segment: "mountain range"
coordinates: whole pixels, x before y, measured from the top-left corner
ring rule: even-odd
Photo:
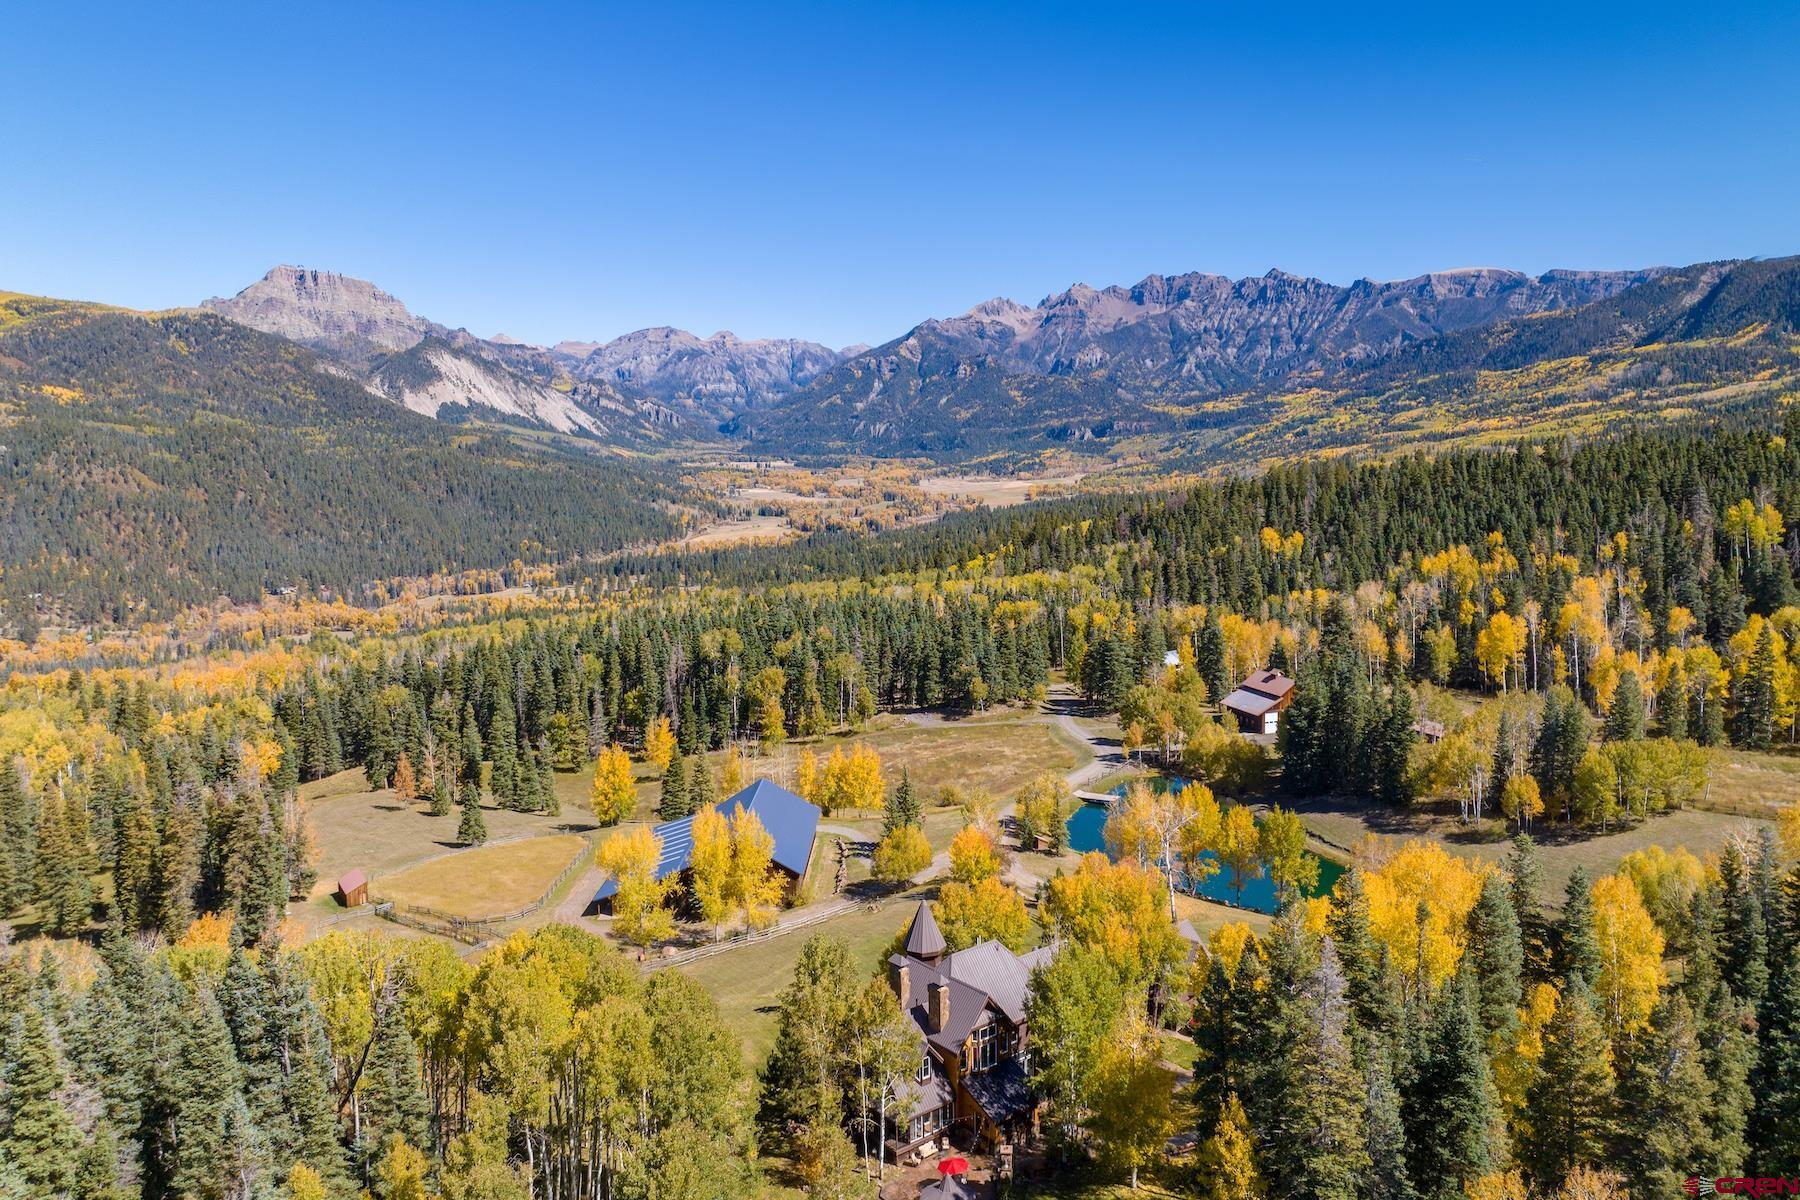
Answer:
[[[1337,285],[1276,270],[1239,280],[1211,274],[1152,275],[1131,286],[1071,287],[1030,306],[998,297],[955,317],[927,319],[882,346],[835,349],[800,339],[749,339],[653,326],[606,342],[565,341],[543,348],[502,336],[483,338],[424,319],[371,282],[283,265],[231,298],[204,301],[204,308],[318,350],[373,391],[427,416],[519,423],[631,448],[725,438],[771,454],[808,458],[869,454],[959,459],[1027,454],[1058,446],[1087,451],[1112,450],[1145,438],[1207,464],[1248,448],[1254,461],[1329,444],[1434,440],[1451,417],[1474,418],[1520,380],[1491,378],[1487,397],[1466,373],[1541,359],[1552,350],[1590,356],[1570,371],[1589,392],[1652,412],[1682,387],[1621,387],[1624,369],[1692,326],[1691,315],[1717,307],[1714,292],[1743,291],[1751,277],[1764,282],[1744,321],[1779,333],[1796,325],[1788,297],[1795,260],[1748,260],[1624,271],[1557,270],[1537,275],[1490,268],[1436,272],[1407,280]]]
[[[291,585],[345,592],[370,579],[567,558],[665,542],[722,507],[679,470],[693,454],[744,452],[816,463],[854,456],[922,457],[1013,470],[1052,450],[1166,469],[1244,471],[1295,458],[1598,435],[1624,426],[1677,422],[1766,423],[1769,409],[1800,393],[1800,258],[1610,272],[1452,271],[1400,282],[1335,285],[1276,272],[1243,281],[1205,275],[1152,276],[1131,287],[1073,287],[1031,306],[995,299],[956,317],[928,320],[874,349],[649,328],[608,342],[531,346],[503,336],[484,338],[421,317],[371,282],[283,266],[231,298],[159,314],[0,292],[0,609],[81,622],[138,619],[224,595],[239,600]]]
[[[708,434],[722,420],[740,410],[759,407],[794,392],[836,364],[842,356],[826,346],[794,339],[746,340],[724,331],[705,338],[667,327],[644,329],[604,343],[567,341],[545,349],[500,334],[486,339],[412,314],[402,302],[372,283],[325,271],[281,265],[232,297],[203,300],[202,308],[318,350],[349,369],[380,393],[426,416],[478,412],[570,433],[633,441],[654,440],[666,433]]]

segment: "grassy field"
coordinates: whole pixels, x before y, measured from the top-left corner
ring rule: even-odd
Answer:
[[[881,952],[910,919],[915,903],[935,895],[935,887],[902,894],[878,905],[873,912],[860,908],[833,921],[674,967],[703,985],[716,1001],[726,1022],[743,1033],[746,1049],[746,1062],[759,1068],[774,1043],[778,997],[791,981],[793,969],[808,938],[824,933],[847,938],[854,960],[873,977],[880,965]]]
[[[373,889],[381,898],[472,919],[491,917],[514,912],[538,900],[572,862],[590,849],[588,839],[576,833],[527,838],[450,853],[377,879]]]
[[[1715,768],[1701,807],[1723,813],[1772,819],[1781,808],[1800,803],[1800,748],[1787,748],[1768,752],[1728,749],[1719,752]]]
[[[329,895],[340,875],[359,867],[380,887],[388,876],[462,846],[456,835],[461,814],[455,810],[443,817],[431,816],[423,804],[402,804],[390,790],[368,791],[361,770],[351,770],[303,785],[299,790],[314,837],[319,877],[313,896]],[[594,828],[584,788],[576,794],[564,786],[565,777],[559,777],[558,790],[563,809],[560,815],[518,813],[489,807],[482,810],[490,840],[497,841],[525,835],[586,834]]]
[[[1754,818],[1697,809],[1659,814],[1644,822],[1604,834],[1564,830],[1557,824],[1541,821],[1533,831],[1544,869],[1545,900],[1559,904],[1568,877],[1579,863],[1594,877],[1611,872],[1626,854],[1653,844],[1671,848],[1682,845],[1700,857],[1719,851],[1732,836],[1754,836],[1760,822]],[[1368,835],[1398,838],[1424,837],[1439,840],[1456,853],[1487,862],[1500,862],[1510,850],[1510,827],[1492,819],[1467,827],[1458,822],[1453,812],[1420,809],[1396,810],[1368,801],[1330,797],[1295,801],[1293,805],[1311,831],[1333,843],[1354,847]]]

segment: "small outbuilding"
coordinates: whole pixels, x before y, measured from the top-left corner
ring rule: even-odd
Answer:
[[[363,869],[357,868],[347,873],[338,880],[336,898],[345,907],[356,907],[367,903],[369,898],[369,884]]]
[[[1434,744],[1441,741],[1446,733],[1446,726],[1441,722],[1429,719],[1419,719],[1414,722],[1411,728],[1416,735],[1428,744]]]
[[[1253,735],[1275,735],[1278,731],[1280,713],[1293,702],[1295,682],[1279,670],[1268,669],[1252,673],[1221,702],[1221,707],[1236,718],[1241,732]]]

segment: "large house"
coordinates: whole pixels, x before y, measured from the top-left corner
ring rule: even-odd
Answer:
[[[1254,735],[1273,735],[1278,732],[1279,714],[1292,703],[1295,682],[1277,669],[1255,671],[1225,697],[1220,706],[1236,718],[1241,732]]]
[[[791,900],[804,881],[812,859],[821,810],[795,794],[767,780],[759,780],[714,806],[728,819],[741,808],[754,814],[774,840],[772,865],[787,878],[786,899]],[[656,874],[658,880],[687,870],[693,849],[693,815],[654,826],[661,848]],[[589,911],[607,912],[617,888],[617,880],[607,879],[595,893]]]
[[[1055,955],[1054,944],[1018,956],[998,941],[986,941],[950,954],[927,901],[919,903],[901,951],[888,959],[888,980],[919,1039],[919,1059],[908,1088],[902,1088],[900,1111],[883,1114],[884,1143],[896,1161],[931,1152],[927,1145],[956,1132],[984,1145],[1014,1140],[1035,1131],[1038,1105],[1029,1088],[1026,1004],[1032,971]]]

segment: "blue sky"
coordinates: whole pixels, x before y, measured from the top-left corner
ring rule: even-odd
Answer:
[[[607,337],[648,325],[874,343],[997,294],[1032,302],[1077,280],[1100,286],[1183,269],[1257,275],[1273,266],[1340,282],[1467,265],[1620,267],[1800,251],[1800,5],[1291,4],[387,5],[351,5],[30,4],[9,11],[0,51],[9,102],[0,151],[0,288],[163,308],[234,291],[283,260],[372,278],[433,319],[536,341]]]

